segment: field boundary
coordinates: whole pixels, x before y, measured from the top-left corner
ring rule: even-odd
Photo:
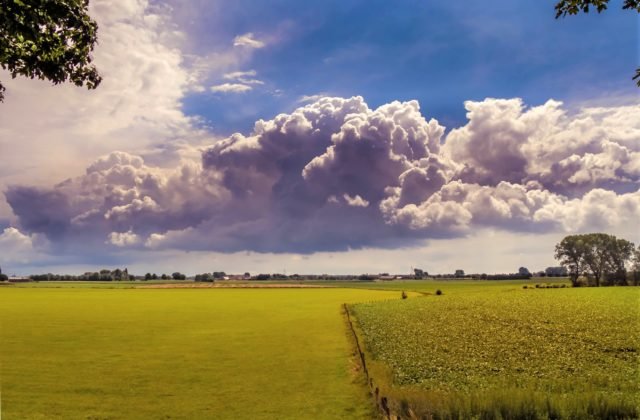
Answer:
[[[344,302],[343,307],[346,317],[347,323],[352,334],[356,345],[356,350],[359,356],[361,366],[366,379],[370,394],[375,401],[376,408],[383,417],[388,420],[399,420],[403,417],[392,412],[390,408],[388,397],[381,395],[380,389],[376,384],[373,377],[369,373],[366,362],[366,357],[361,344],[349,310],[348,305]],[[409,419],[417,419],[417,417],[409,408]]]

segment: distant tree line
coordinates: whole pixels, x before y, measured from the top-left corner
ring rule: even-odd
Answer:
[[[475,279],[486,280],[529,280],[532,276],[531,272],[527,274],[517,273],[500,273],[498,274],[481,274],[478,278],[477,274],[471,277]]]
[[[136,277],[129,273],[127,268],[121,269],[118,268],[114,270],[103,269],[97,272],[89,272],[79,275],[57,274],[48,273],[44,274],[36,274],[29,276],[30,279],[36,281],[126,281],[134,279]]]
[[[205,273],[201,274],[196,274],[194,280],[197,282],[212,282],[214,281],[214,277],[209,273]]]
[[[225,272],[221,271],[215,271],[212,273],[204,273],[195,275],[194,281],[199,282],[213,282],[216,280],[221,280],[227,278],[227,274]],[[245,275],[247,274],[249,273],[245,273]]]
[[[303,275],[297,274],[288,275],[281,273],[262,273],[252,276],[248,276],[249,273],[245,273],[245,279],[250,280],[264,281],[271,280],[322,280],[345,281],[356,281],[354,280],[370,281],[378,279],[381,276],[373,274],[359,274],[361,275],[353,274],[345,275],[337,274],[339,275],[321,274],[307,274]]]
[[[568,276],[568,272],[566,268],[562,266],[557,266],[553,267],[548,267],[543,271],[537,273],[538,277],[566,277]]]
[[[115,270],[103,269],[96,272],[86,272],[80,275],[58,274],[47,273],[30,275],[29,278],[34,281],[122,281],[145,280],[155,280],[159,279],[166,280],[186,280],[186,275],[176,272],[170,275],[164,274],[159,275],[148,273],[143,276],[139,276],[129,273],[127,268],[122,269],[116,268]]]
[[[532,278],[532,274],[526,267],[520,267],[517,273],[497,273],[493,274],[481,273],[465,274],[464,270],[459,269],[454,272],[456,273],[446,274],[437,274],[429,276],[430,278],[437,279],[461,279],[484,280],[524,280]]]
[[[555,257],[566,269],[573,286],[606,286],[619,285],[624,286],[632,284],[636,286],[640,283],[640,246],[636,249],[633,243],[624,239],[617,238],[616,236],[602,233],[589,233],[591,234],[572,235],[566,236],[555,248]]]
[[[159,280],[157,279],[164,280],[186,280],[186,275],[183,274],[179,272],[175,272],[170,275],[164,274],[158,275],[155,273],[146,273],[144,277],[141,279],[146,280]]]

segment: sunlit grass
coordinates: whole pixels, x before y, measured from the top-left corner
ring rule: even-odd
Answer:
[[[369,418],[372,413],[371,402],[353,370],[352,349],[341,312],[341,303],[393,298],[399,300],[399,293],[343,289],[279,290],[193,290],[40,289],[7,287],[0,290],[2,417],[9,419],[38,418],[307,418]]]

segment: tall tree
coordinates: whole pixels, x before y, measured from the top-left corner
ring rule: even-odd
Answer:
[[[610,235],[597,233],[585,235],[585,242],[587,246],[586,252],[584,256],[585,265],[590,271],[595,281],[596,286],[600,286],[600,281],[607,270],[610,259],[611,246],[613,245]]]
[[[520,276],[527,277],[532,277],[532,275],[529,269],[525,267],[520,267],[518,271],[518,273]]]
[[[588,246],[588,250],[585,256],[586,264],[592,274],[597,286],[599,286],[603,278],[607,275],[611,275],[617,278],[621,284],[626,284],[626,265],[632,257],[634,246],[632,243],[624,239],[615,238],[615,236],[601,233],[595,233],[593,234],[585,235]]]
[[[613,237],[611,245],[611,251],[609,254],[609,270],[614,276],[612,280],[621,285],[628,285],[627,280],[627,272],[626,267],[629,262],[633,263],[634,251],[634,244],[626,240]]]
[[[85,86],[90,89],[94,89],[101,83],[101,77],[92,62],[91,54],[97,41],[97,24],[88,14],[88,0],[0,0],[0,65],[3,69],[8,70],[13,78],[19,75],[51,81],[54,85],[69,81],[78,86]],[[0,103],[4,100],[5,88],[0,81]]]
[[[626,284],[626,266],[632,257],[634,249],[634,244],[624,239],[619,239],[612,235],[600,233],[593,233],[581,235],[571,235],[564,238],[555,248],[555,256],[568,271],[573,285],[578,286],[577,280],[580,275],[584,273],[590,274],[594,281],[596,286],[600,286],[601,280],[608,275],[621,279],[620,284]]]
[[[609,0],[561,0],[555,5],[556,14],[556,18],[564,17],[567,15],[575,15],[581,12],[588,13],[593,7],[599,13],[607,9]],[[628,10],[634,10],[640,14],[640,0],[624,0],[623,9]],[[637,68],[635,74],[632,78],[632,80],[636,80],[637,86],[640,87],[640,68]]]
[[[560,261],[561,265],[565,267],[569,273],[570,279],[574,287],[578,286],[578,279],[585,269],[585,256],[587,249],[587,247],[582,236],[580,235],[571,235],[564,238],[555,248],[555,258]]]

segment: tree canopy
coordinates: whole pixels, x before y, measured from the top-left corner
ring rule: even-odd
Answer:
[[[575,15],[581,12],[588,13],[593,8],[599,13],[600,13],[606,10],[608,6],[609,0],[561,0],[555,5],[556,14],[556,18],[564,17],[568,15]],[[623,9],[628,10],[634,10],[640,14],[640,0],[624,0],[623,5]],[[632,80],[636,80],[637,86],[640,87],[640,68],[637,68]]]
[[[569,235],[555,246],[555,257],[568,270],[573,286],[577,286],[579,277],[584,274],[589,274],[597,286],[601,285],[601,280],[606,279],[609,283],[627,284],[626,273],[626,265],[631,262],[634,255],[634,244],[624,239],[620,239],[612,235],[601,233],[593,233],[580,235]]]
[[[88,0],[0,0],[0,67],[9,71],[13,78],[19,75],[51,81],[54,85],[68,81],[78,86],[85,86],[90,89],[94,89],[101,83],[101,77],[92,62],[91,54],[97,41],[97,24],[88,14]],[[0,81],[0,103],[4,100],[5,88]]]

